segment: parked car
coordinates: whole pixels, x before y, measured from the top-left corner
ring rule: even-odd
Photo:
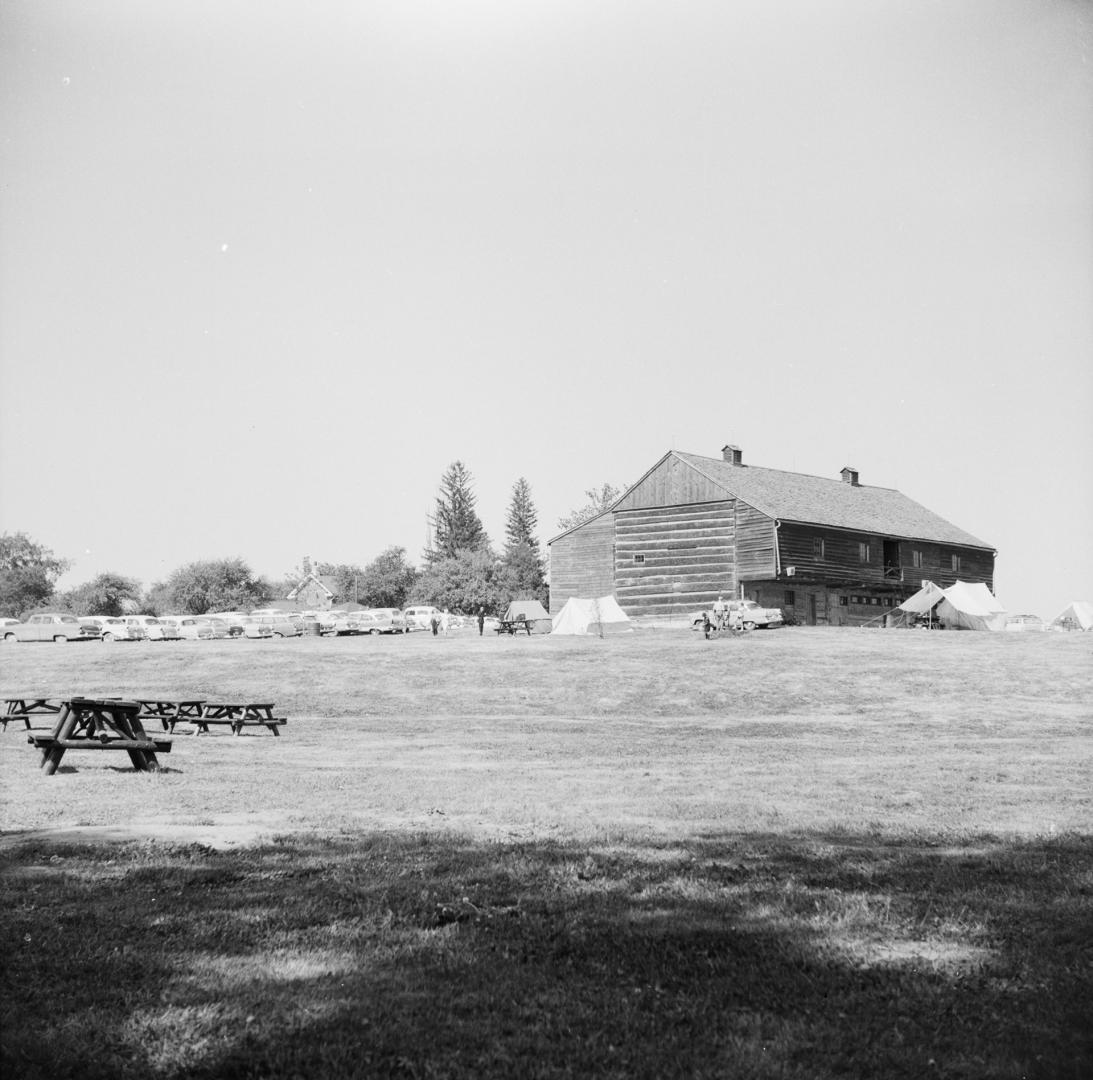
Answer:
[[[441,613],[439,609],[433,606],[418,605],[409,607],[404,610],[404,615],[406,622],[407,630],[430,629],[431,618],[434,614],[439,617]]]
[[[727,600],[726,605],[731,615],[738,613],[744,628],[749,630],[757,628],[772,628],[784,625],[785,619],[781,609],[761,607],[755,600]],[[703,621],[703,612],[698,612],[692,615],[692,630],[701,628]],[[713,610],[712,605],[708,610],[712,620]]]
[[[211,631],[213,639],[224,639],[232,636],[231,631],[231,627],[228,620],[215,616],[203,615],[194,617],[198,622],[208,625]]]
[[[0,619],[0,637],[6,628],[20,625],[20,620],[13,618],[4,617]]]
[[[374,608],[358,614],[369,615],[368,633],[407,633],[407,621],[402,611],[396,608]]]
[[[320,626],[320,633],[329,636],[341,636],[357,634],[361,632],[360,623],[347,613],[339,611],[319,612],[317,616]]]
[[[270,639],[274,637],[272,626],[262,620],[261,616],[241,616],[238,623],[242,628],[242,636],[253,639]]]
[[[184,640],[210,640],[215,636],[212,626],[208,623],[195,616],[161,616],[160,621],[165,624],[173,625],[176,629],[180,638]]]
[[[222,612],[208,613],[208,617],[215,618],[221,620],[227,624],[230,637],[240,637],[244,636],[242,620],[247,617],[244,613],[238,612],[231,611],[227,612]]]
[[[75,616],[65,613],[38,613],[30,616],[25,622],[4,628],[4,639],[8,641],[31,642],[45,641],[64,642],[80,640],[98,640],[99,632],[97,628],[81,624]]]
[[[281,613],[273,614],[260,614],[256,612],[252,616],[259,618],[260,622],[270,626],[273,636],[281,638],[300,636],[300,626],[294,622],[286,615]]]
[[[142,626],[130,626],[123,617],[97,616],[90,617],[81,617],[79,621],[87,625],[95,627],[101,640],[105,643],[112,643],[118,641],[141,641],[146,640],[146,634]]]
[[[179,640],[180,636],[178,629],[172,624],[153,616],[143,615],[124,616],[126,623],[132,626],[142,626],[149,641]]]

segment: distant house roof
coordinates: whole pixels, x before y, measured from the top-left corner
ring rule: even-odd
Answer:
[[[284,599],[292,600],[296,599],[301,590],[310,583],[314,583],[330,598],[335,598],[337,590],[337,579],[331,575],[317,575],[312,573],[296,584]]]
[[[735,465],[722,459],[672,451],[675,456],[704,475],[715,484],[768,516],[784,520],[993,550],[993,546],[956,526],[894,489],[853,484],[840,480],[748,465]]]

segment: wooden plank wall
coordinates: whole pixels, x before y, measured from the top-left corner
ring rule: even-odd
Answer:
[[[615,589],[618,602],[629,615],[684,615],[711,605],[719,593],[729,596],[735,592],[735,509],[733,499],[717,502],[617,512],[615,532]],[[635,556],[644,556],[644,563],[635,562]]]
[[[742,581],[773,578],[776,572],[774,520],[738,499],[736,503],[736,553],[738,578]]]
[[[550,543],[550,612],[556,615],[570,596],[596,598],[614,594],[614,547],[615,537],[614,514],[606,513]]]
[[[623,500],[614,508],[618,511],[659,508],[689,504],[714,502],[726,499],[726,491],[673,454],[669,454],[646,476],[628,492]]]

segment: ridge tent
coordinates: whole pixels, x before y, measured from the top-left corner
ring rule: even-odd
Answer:
[[[948,589],[942,590],[932,582],[926,581],[921,589],[901,604],[898,609],[911,614],[925,614],[936,608],[935,615],[944,626],[953,629],[966,629],[999,631],[1004,629],[1006,624],[1005,610],[984,583],[957,582]]]
[[[944,596],[937,608],[938,618],[949,628],[997,631],[1004,630],[1006,623],[1005,610],[984,583],[969,583],[959,581],[944,591]]]
[[[611,595],[596,599],[569,598],[553,620],[553,633],[565,635],[597,635],[632,630],[631,621]]]
[[[1050,623],[1052,629],[1076,629],[1084,631],[1093,630],[1093,603],[1086,601],[1074,601]]]
[[[533,599],[529,600],[515,600],[511,601],[504,616],[504,621],[516,621],[518,616],[523,616],[523,621],[530,623],[532,633],[550,633],[552,629],[552,620],[549,614],[538,600]]]

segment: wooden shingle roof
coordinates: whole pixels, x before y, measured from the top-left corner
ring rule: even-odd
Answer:
[[[674,455],[718,486],[768,516],[782,520],[878,534],[994,550],[993,546],[954,525],[895,489],[850,484],[844,481],[748,465],[734,465],[722,459],[672,451]]]

